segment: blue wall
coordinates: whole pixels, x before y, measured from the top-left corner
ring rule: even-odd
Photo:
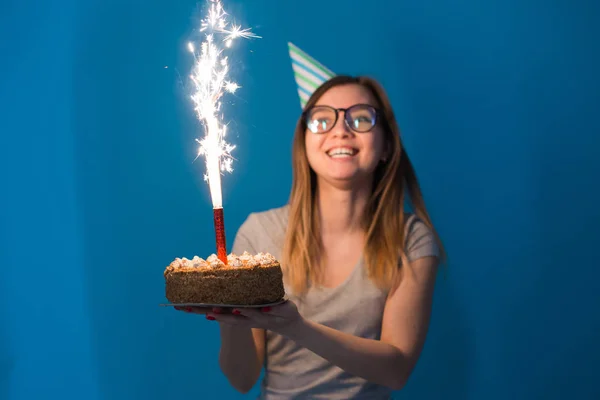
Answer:
[[[234,173],[223,177],[228,243],[247,214],[285,203],[290,183],[289,147],[299,104],[285,44],[290,40],[337,72],[374,75],[387,86],[434,218],[450,254],[449,269],[439,281],[431,330],[423,356],[403,397],[425,399],[599,399],[600,389],[591,381],[600,359],[597,333],[600,329],[598,244],[600,219],[600,163],[594,155],[600,146],[598,55],[598,3],[557,1],[369,1],[303,1],[229,1],[225,7],[264,39],[242,44],[234,71],[243,87],[229,107],[232,140],[238,145]],[[198,128],[184,87],[191,62],[184,46],[195,21],[196,2],[184,0],[174,2],[97,0],[9,1],[0,3],[0,166],[1,170],[0,221],[0,399],[93,399],[240,398],[217,370],[218,327],[204,320],[157,307],[164,299],[162,269],[175,256],[209,255],[214,250],[211,206],[201,163],[193,163]]]

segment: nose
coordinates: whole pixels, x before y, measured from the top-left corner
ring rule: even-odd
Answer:
[[[349,136],[353,133],[352,132],[348,127],[345,121],[345,111],[341,110],[340,109],[337,121],[334,127],[332,128],[331,133],[335,136],[341,137],[345,137]]]

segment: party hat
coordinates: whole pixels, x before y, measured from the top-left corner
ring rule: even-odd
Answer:
[[[289,52],[300,99],[302,109],[311,95],[320,85],[334,76],[335,74],[316,60],[300,49],[290,41],[288,44]]]

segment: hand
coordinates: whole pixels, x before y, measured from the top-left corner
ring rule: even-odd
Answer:
[[[224,309],[212,310],[208,312],[199,312],[205,313],[208,320],[215,320],[223,324],[242,327],[253,328],[259,328],[283,334],[293,329],[304,321],[293,301],[288,300],[283,303],[272,307],[266,307],[261,309],[255,308],[236,308],[225,311]]]
[[[224,313],[231,313],[231,309],[223,308],[200,307],[188,306],[185,307],[181,306],[175,306],[174,309],[176,310],[183,311],[187,313],[201,314],[204,315],[210,313],[210,312],[223,314]]]

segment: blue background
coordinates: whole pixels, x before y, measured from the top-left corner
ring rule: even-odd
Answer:
[[[438,285],[430,334],[420,362],[401,398],[438,399],[598,399],[600,390],[593,381],[600,358],[599,280],[600,164],[596,155],[600,145],[600,103],[598,2],[590,1],[391,1],[307,0],[303,1],[228,0],[225,7],[264,39],[243,42],[235,54],[234,75],[243,87],[227,104],[232,142],[236,143],[234,173],[224,176],[225,219],[229,245],[246,214],[284,204],[290,184],[290,146],[294,124],[300,109],[286,44],[290,40],[336,72],[374,75],[388,89],[432,214],[449,252],[450,262]],[[214,252],[212,213],[202,162],[193,162],[199,128],[192,111],[186,79],[192,63],[185,44],[199,16],[195,1],[88,0],[38,1],[2,0],[0,7],[0,230],[0,399],[95,399],[239,398],[217,369],[218,333],[216,324],[157,306],[164,300],[163,269],[175,256],[207,255]]]

